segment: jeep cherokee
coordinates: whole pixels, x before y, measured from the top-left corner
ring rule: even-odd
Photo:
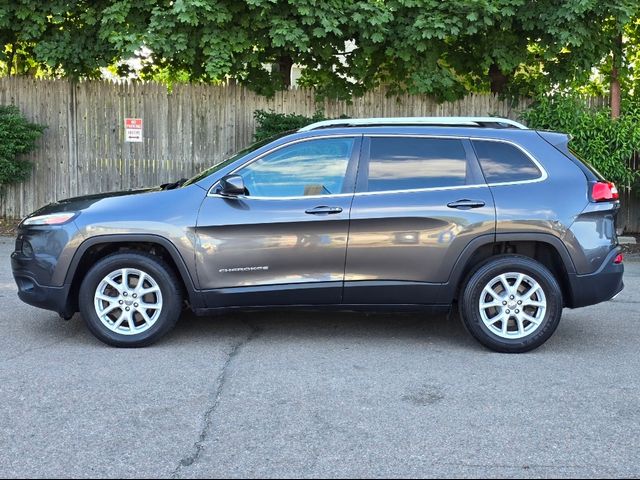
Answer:
[[[354,309],[419,309],[457,305],[465,328],[483,345],[500,352],[524,352],[542,345],[557,328],[564,307],[577,308],[609,300],[623,289],[623,264],[614,224],[619,205],[617,189],[571,151],[566,134],[532,130],[509,119],[472,117],[468,118],[401,118],[336,120],[317,123],[248,148],[191,179],[154,188],[73,198],[47,205],[22,220],[11,263],[22,301],[69,317],[79,310],[92,333],[108,344],[124,347],[147,346],[168,332],[180,317],[184,304],[202,316],[221,310],[277,307]]]

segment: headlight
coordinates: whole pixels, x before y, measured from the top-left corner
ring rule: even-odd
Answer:
[[[41,215],[28,218],[23,221],[23,225],[27,226],[48,225],[60,225],[65,223],[71,220],[76,216],[76,212],[64,212],[53,214]]]

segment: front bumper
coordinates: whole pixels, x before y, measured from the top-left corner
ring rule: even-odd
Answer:
[[[59,259],[63,249],[67,242],[68,234],[63,228],[33,228],[29,229],[21,228],[16,239],[15,250],[11,255],[11,265],[14,278],[18,288],[18,295],[21,300],[30,305],[45,309],[54,311],[66,317],[71,316],[74,309],[69,303],[70,285],[54,285],[52,279]]]
[[[623,280],[624,268],[623,264],[617,264],[613,263],[615,258],[622,250],[618,247],[611,251],[602,265],[596,272],[586,275],[579,275],[575,274],[569,275],[570,294],[571,298],[567,305],[570,308],[578,308],[597,304],[611,299],[623,290],[624,286]]]
[[[60,287],[42,286],[35,279],[24,273],[14,271],[14,278],[18,287],[18,296],[23,302],[36,307],[56,312],[66,318],[74,314],[73,309],[69,304],[69,285],[64,285]]]

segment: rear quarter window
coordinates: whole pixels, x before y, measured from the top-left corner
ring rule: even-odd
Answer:
[[[524,181],[537,179],[541,177],[542,173],[535,163],[519,148],[511,144],[499,141],[473,140],[472,142],[487,183],[500,183]]]

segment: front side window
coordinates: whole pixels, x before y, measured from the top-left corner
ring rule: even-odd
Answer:
[[[299,142],[279,149],[265,156],[241,169],[237,173],[242,176],[249,195],[260,197],[297,197],[315,195],[330,195],[343,193],[345,178],[355,142],[354,138],[327,138]]]
[[[374,192],[462,186],[467,184],[467,157],[462,141],[458,139],[393,137],[373,137],[370,141],[370,150],[368,170],[368,192]]]
[[[532,180],[540,178],[541,174],[539,169],[535,164],[523,151],[511,144],[499,141],[473,140],[473,145],[482,169],[486,179],[487,183],[501,183]]]
[[[212,166],[196,175],[182,184],[182,186],[188,186],[198,182],[222,169],[245,156],[274,141],[288,134],[292,133],[292,131],[288,131],[273,136],[267,139],[256,142],[248,147],[236,153],[232,156]]]

